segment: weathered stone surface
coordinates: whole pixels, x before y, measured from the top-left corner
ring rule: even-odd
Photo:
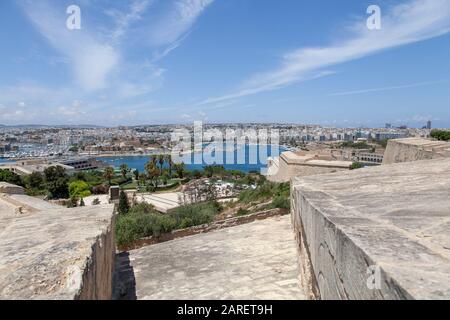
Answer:
[[[109,205],[68,209],[54,205],[38,199],[21,195],[0,194],[0,299],[110,299],[112,290],[112,275],[114,264],[115,251],[113,207]]]
[[[310,270],[310,293],[316,290],[322,299],[450,299],[450,159],[437,159],[355,170],[355,171],[293,179],[292,219],[302,251],[302,269],[306,274]],[[373,290],[367,286],[369,265],[380,267],[380,288]]]
[[[404,139],[389,140],[383,159],[383,165],[398,163],[432,159],[450,157],[450,143],[441,141],[436,141],[420,138],[408,138]]]
[[[0,195],[1,193],[14,194],[25,194],[24,190],[22,187],[14,185],[4,182],[0,182]]]
[[[317,159],[312,155],[301,156],[289,151],[281,154],[280,156],[270,160],[267,175],[268,181],[279,182],[289,182],[293,176],[308,176],[320,174],[331,173],[342,171],[348,171],[353,163],[348,161],[334,161]]]
[[[150,246],[120,254],[117,261],[116,299],[141,299],[145,300],[182,299],[305,299],[304,293],[299,284],[299,277],[296,246],[288,215],[264,220],[226,229],[188,237]]]

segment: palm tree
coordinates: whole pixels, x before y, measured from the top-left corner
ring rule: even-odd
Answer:
[[[174,164],[172,159],[172,155],[171,154],[167,154],[166,156],[165,154],[165,160],[167,163],[169,167],[169,176],[171,179],[172,175],[172,169]]]
[[[127,173],[129,172],[129,168],[127,164],[122,164],[120,167],[121,175],[122,173],[123,178],[126,178]]]
[[[158,156],[156,155],[151,155],[150,158],[150,162],[154,164],[155,165],[157,164],[158,160]]]
[[[105,170],[103,175],[104,179],[108,180],[109,185],[111,185],[111,180],[114,176],[115,175],[114,168],[112,167],[107,167]]]
[[[158,156],[158,162],[160,166],[160,175],[162,175],[163,171],[163,167],[166,159],[165,155],[161,155],[163,154],[159,155]]]
[[[140,184],[145,185],[146,179],[147,181],[147,177],[144,173],[140,173],[138,177],[138,183],[142,183]]]
[[[154,163],[150,161],[145,165],[145,169],[147,173],[147,177],[148,177],[155,187],[157,187],[158,181],[159,171],[157,167]],[[155,182],[155,178],[156,180],[156,185]]]
[[[185,169],[185,164],[183,163],[176,163],[174,167],[177,174],[180,179],[182,179],[184,177]]]

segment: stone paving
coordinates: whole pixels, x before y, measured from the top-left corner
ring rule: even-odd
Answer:
[[[228,299],[246,299],[250,300],[269,299],[281,300],[286,299],[305,299],[304,293],[300,286],[296,244],[289,216],[284,216],[264,220],[205,234],[197,235],[143,248],[119,255],[117,261],[118,279],[116,286],[122,294],[121,299],[134,299],[151,300],[168,299],[172,300],[187,299],[213,299],[217,300]]]

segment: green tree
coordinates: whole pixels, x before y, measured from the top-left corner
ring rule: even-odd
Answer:
[[[88,184],[84,181],[78,180],[80,181],[75,181],[69,184],[69,193],[70,197],[75,198],[82,198],[87,197],[91,195],[91,192]]]
[[[198,170],[194,170],[192,173],[192,177],[194,177],[196,179],[201,179],[202,177],[202,172]]]
[[[140,174],[138,169],[136,169],[135,168],[134,173],[135,180],[139,180],[139,176]]]
[[[158,156],[156,155],[151,155],[149,159],[149,162],[154,163],[152,164],[156,166],[158,161]]]
[[[107,167],[104,171],[103,178],[108,181],[109,185],[111,185],[111,181],[114,177],[115,175],[114,168],[112,167]]]
[[[144,185],[145,185],[145,183],[147,179],[147,177],[144,173],[140,173],[139,176],[138,183]]]
[[[185,172],[185,164],[183,163],[178,163],[174,165],[174,168],[177,174],[180,179],[183,179]]]
[[[121,165],[120,166],[120,170],[123,178],[127,178],[126,177],[129,171],[129,168],[127,164],[123,164]]]
[[[173,164],[172,156],[171,154],[167,154],[166,156],[165,154],[165,160],[169,167],[169,175],[171,179],[172,177],[172,173],[174,162]]]
[[[155,188],[157,188],[158,183],[159,171],[156,165],[151,161],[145,165],[145,171],[146,169],[148,179],[149,179]]]
[[[435,129],[433,130],[432,130],[430,135],[431,137],[441,141],[449,141],[450,139],[450,131],[440,130]]]
[[[57,166],[53,166],[48,168],[44,170],[45,181],[47,188],[49,192],[49,197],[54,199],[69,198],[69,193],[68,186],[69,178],[66,173],[64,168]]]
[[[42,174],[39,172],[34,172],[28,176],[28,184],[29,188],[36,189],[42,189],[43,187],[44,182],[44,178]]]
[[[119,198],[119,203],[118,210],[119,214],[123,215],[128,213],[130,209],[130,207],[127,195],[126,194],[123,190],[122,192],[121,190]]]
[[[23,184],[22,180],[20,176],[8,170],[1,170],[0,168],[0,181],[5,182],[16,185],[21,186],[23,186]]]
[[[158,163],[160,167],[160,175],[162,175],[163,171],[163,167],[165,163],[166,159],[165,155],[161,154],[162,155],[158,155]]]

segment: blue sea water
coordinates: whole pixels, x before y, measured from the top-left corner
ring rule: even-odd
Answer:
[[[190,171],[197,170],[201,170],[212,162],[208,161],[208,157],[216,157],[224,160],[214,164],[221,165],[228,170],[238,170],[244,172],[258,171],[258,172],[267,167],[267,157],[277,156],[287,150],[280,146],[267,146],[267,151],[261,147],[256,145],[243,145],[238,147],[233,151],[218,151],[214,152],[205,150],[202,164],[194,164],[192,159],[189,164],[189,161],[185,161],[186,169]],[[118,168],[122,164],[126,164],[133,169],[137,169],[143,173],[145,165],[149,160],[149,156],[119,156],[115,157],[100,157],[96,159]],[[227,161],[228,158],[234,158],[234,161]],[[238,162],[238,158],[243,160],[241,164]],[[245,150],[245,161],[244,158],[244,148]],[[262,155],[258,155],[261,151]]]
[[[11,163],[15,161],[11,161],[5,158],[0,158],[0,164],[3,163]]]

